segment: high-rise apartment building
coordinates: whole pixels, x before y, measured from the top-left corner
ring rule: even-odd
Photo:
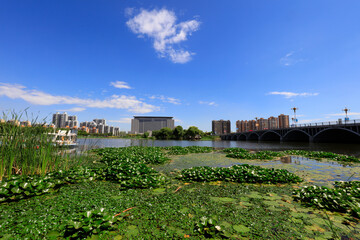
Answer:
[[[268,120],[263,118],[261,118],[257,120],[257,130],[264,130],[268,129]]]
[[[279,128],[289,128],[289,115],[286,115],[282,114],[278,116]]]
[[[212,123],[212,133],[216,135],[220,135],[224,134],[231,133],[231,124],[230,120],[213,120]]]
[[[165,127],[167,127],[171,129],[174,129],[174,122],[173,117],[164,117],[144,116],[134,116],[134,119],[131,120],[131,133],[136,134],[140,133],[141,134],[146,132],[151,131],[159,130]]]
[[[95,122],[97,124],[101,124],[106,125],[106,120],[104,119],[94,119],[93,122]]]
[[[278,124],[278,118],[276,118],[272,116],[268,118],[268,123],[269,129],[277,129],[279,125]]]
[[[69,115],[65,112],[61,114],[58,111],[55,115],[54,113],[53,116],[52,122],[55,126],[57,128],[73,127],[77,127],[78,125],[77,116],[67,116]]]

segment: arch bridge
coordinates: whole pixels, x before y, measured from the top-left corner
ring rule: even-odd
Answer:
[[[360,143],[360,120],[354,120],[341,123],[343,122],[328,122],[299,125],[287,128],[269,129],[227,134],[221,136],[221,140],[233,140],[238,141],[242,140],[247,141],[263,141],[304,142],[341,142]]]

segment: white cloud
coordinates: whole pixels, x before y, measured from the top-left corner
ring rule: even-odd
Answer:
[[[183,124],[183,121],[179,119],[174,119],[175,123],[181,124],[182,122]]]
[[[0,97],[4,96],[8,97],[12,99],[22,99],[32,104],[37,105],[51,105],[62,104],[77,105],[82,107],[97,108],[108,108],[125,109],[130,112],[139,113],[147,113],[159,110],[159,107],[145,103],[139,100],[134,96],[117,95],[113,95],[110,97],[103,100],[97,99],[84,99],[75,97],[67,96],[57,96],[46,93],[36,90],[28,90],[25,86],[14,84],[0,83]]]
[[[279,92],[276,91],[268,93],[270,95],[281,95],[285,97],[286,98],[291,98],[300,96],[301,97],[316,96],[320,94],[318,93],[306,93],[308,92],[303,93],[287,92]]]
[[[57,111],[62,112],[80,112],[86,110],[86,108],[79,107],[75,107],[70,109],[57,110]]]
[[[128,84],[128,83],[121,81],[117,81],[115,82],[111,82],[110,85],[116,88],[125,89],[131,89],[131,88]]]
[[[322,121],[322,119],[306,119],[300,120],[299,118],[298,123],[299,124],[306,124],[313,123],[317,123]]]
[[[131,123],[132,118],[122,118],[118,120],[108,120],[108,122],[119,123]]]
[[[216,103],[212,101],[213,102],[203,101],[199,101],[199,104],[203,104],[211,106],[218,106],[218,104],[216,104]]]
[[[360,117],[360,113],[356,112],[348,112],[347,115],[349,116],[353,116]],[[346,116],[346,114],[344,113],[338,113],[334,114],[325,114],[330,117],[333,116]]]
[[[293,51],[290,52],[285,55],[285,56],[280,59],[280,64],[286,66],[290,66],[303,61],[305,60],[300,58],[294,57],[295,52]]]
[[[166,57],[175,63],[185,63],[191,60],[191,57],[194,53],[181,49],[176,49],[174,45],[187,40],[189,35],[198,30],[200,22],[196,20],[192,20],[176,23],[177,18],[174,12],[166,9],[148,11],[143,9],[126,23],[131,30],[140,37],[146,36],[153,39],[153,46],[160,57]]]
[[[149,98],[154,100],[155,99],[161,100],[162,102],[171,103],[177,105],[181,104],[181,101],[178,99],[170,97],[168,97],[161,95],[152,95],[154,96],[150,96]]]

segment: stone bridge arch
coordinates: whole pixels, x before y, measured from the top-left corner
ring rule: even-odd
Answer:
[[[259,140],[262,141],[280,141],[282,137],[281,136],[280,134],[274,131],[270,130],[265,132],[261,135],[260,134]]]
[[[246,140],[251,141],[258,141],[259,139],[259,134],[255,132],[250,132],[252,133],[249,133],[246,139]]]
[[[246,141],[247,138],[245,134],[240,134],[238,135],[237,136],[237,140],[240,141]]]
[[[300,129],[293,129],[284,134],[284,135],[282,139],[284,141],[292,142],[290,141],[297,142],[309,142],[309,141],[311,138],[311,136],[306,132]]]
[[[345,142],[353,142],[360,143],[360,134],[350,129],[344,128],[327,128],[320,131],[313,136],[313,141],[316,142],[340,142],[338,143]]]

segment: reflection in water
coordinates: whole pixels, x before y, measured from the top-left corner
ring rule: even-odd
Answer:
[[[292,159],[291,156],[283,156],[285,157],[281,157],[280,160],[282,163],[292,163]]]
[[[298,150],[321,151],[335,152],[336,153],[352,155],[360,157],[360,144],[349,144],[327,143],[313,143],[291,142],[268,142],[234,141],[196,141],[174,140],[157,140],[135,139],[112,139],[114,138],[104,139],[88,138],[86,139],[78,139],[77,141],[81,147],[88,149],[103,147],[116,147],[139,146],[158,146],[162,147],[169,146],[180,146],[184,147],[189,146],[206,146],[218,148],[223,148],[238,147],[256,151],[263,150],[268,150],[279,151],[291,149]]]

